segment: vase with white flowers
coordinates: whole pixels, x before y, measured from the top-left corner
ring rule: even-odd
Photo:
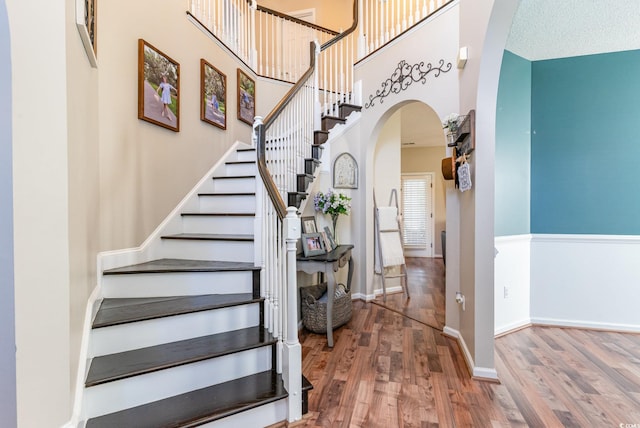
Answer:
[[[351,208],[351,198],[342,193],[336,192],[332,189],[330,187],[326,193],[318,192],[314,197],[314,206],[315,210],[331,216],[332,221],[334,238],[337,243],[337,235],[336,228],[339,215],[349,215]]]

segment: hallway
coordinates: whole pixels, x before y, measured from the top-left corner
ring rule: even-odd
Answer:
[[[303,355],[303,372],[314,386],[309,395],[309,414],[294,426],[316,427],[399,427],[403,426],[440,427],[464,426],[489,427],[533,426],[538,427],[581,426],[618,426],[622,423],[634,423],[640,420],[640,335],[545,327],[530,327],[496,339],[496,367],[502,384],[471,380],[457,342],[442,335],[440,331],[374,303],[355,301],[352,321],[334,332],[335,348],[327,348],[325,335],[308,334],[302,339]],[[428,270],[410,259],[408,276],[430,278],[422,285],[432,287],[442,262],[437,258]],[[420,317],[419,311],[407,308],[407,312]],[[412,289],[413,301],[420,294]],[[409,280],[413,288],[419,282]]]

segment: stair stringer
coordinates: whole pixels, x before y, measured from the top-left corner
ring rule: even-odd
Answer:
[[[361,112],[352,112],[346,119],[346,123],[335,125],[329,132],[328,140],[322,144],[324,148],[321,159],[321,165],[314,173],[314,179],[307,189],[308,197],[302,201],[299,212],[304,213],[308,203],[312,205],[310,209],[313,213],[313,195],[320,191],[324,192],[328,187],[332,187],[332,180],[330,176],[328,185],[321,177],[329,173],[332,168],[332,158],[336,157],[332,153],[332,142],[343,136],[346,132],[359,125],[362,114]]]
[[[181,213],[189,210],[198,211],[198,193],[204,193],[213,191],[212,177],[218,175],[225,175],[225,163],[233,157],[238,149],[248,149],[253,147],[237,140],[216,163],[199,181],[167,216],[139,247],[102,252],[98,254],[98,287],[101,283],[102,271],[125,266],[147,262],[156,258],[161,254],[161,237],[165,235],[177,234],[183,231]]]
[[[214,186],[211,177],[218,175],[225,175],[226,162],[233,159],[239,149],[249,149],[253,147],[237,140],[227,151],[197,183],[139,247],[102,252],[97,255],[97,285],[92,291],[87,301],[83,324],[78,369],[76,376],[76,384],[72,414],[70,419],[62,428],[81,428],[87,418],[84,412],[83,407],[85,388],[85,380],[91,360],[90,353],[92,324],[103,298],[102,293],[102,271],[150,261],[154,259],[161,244],[161,236],[169,234],[182,232],[182,222],[181,213],[189,210],[198,211],[198,194],[213,191]]]

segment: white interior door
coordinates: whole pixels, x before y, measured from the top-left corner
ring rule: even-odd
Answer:
[[[402,182],[401,187],[401,208],[403,223],[403,243],[405,256],[412,257],[433,257],[434,216],[433,179],[433,173],[421,173],[417,174],[403,174],[401,178]]]

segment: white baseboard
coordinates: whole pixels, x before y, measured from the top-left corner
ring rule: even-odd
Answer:
[[[494,368],[476,367],[473,358],[462,336],[459,331],[447,326],[445,326],[442,333],[456,340],[460,346],[462,352],[470,374],[475,378],[493,381],[499,381],[497,372]]]
[[[549,326],[586,329],[619,332],[640,333],[640,325],[619,324],[613,323],[605,323],[585,321],[569,320],[549,318],[531,318],[531,324],[541,326]]]
[[[529,318],[520,320],[495,328],[494,334],[495,336],[507,334],[514,331],[519,330],[532,324],[532,320]]]

